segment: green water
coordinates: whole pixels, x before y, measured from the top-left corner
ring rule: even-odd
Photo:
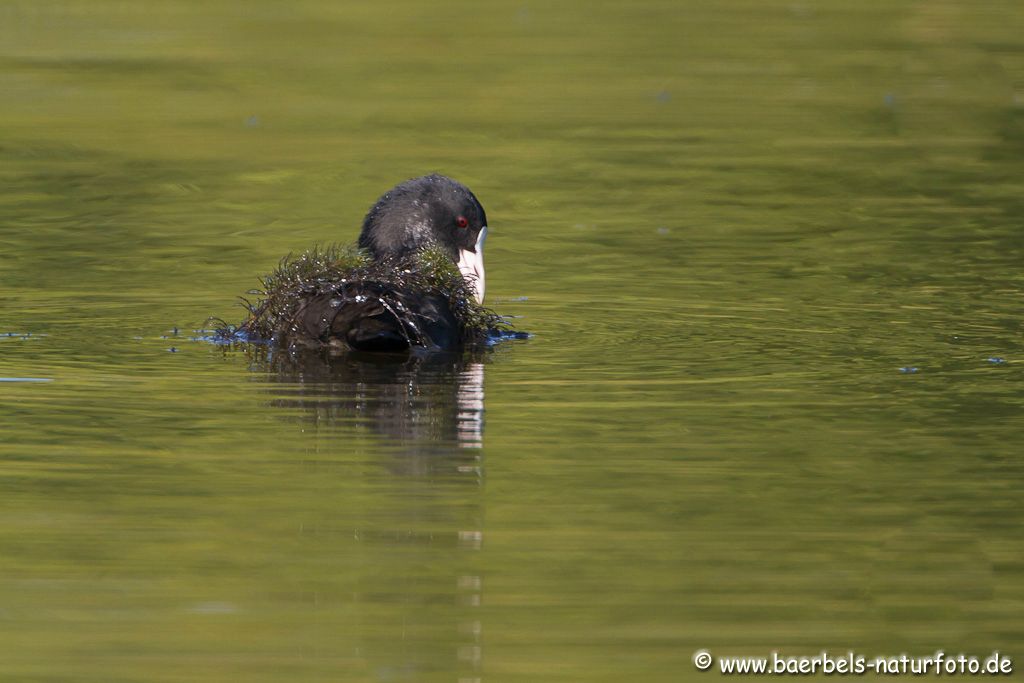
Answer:
[[[144,2],[3,0],[0,15],[0,333],[0,392],[0,681],[675,681],[719,678],[693,668],[693,651],[754,655],[856,650],[867,655],[1004,652],[1024,662],[1024,377],[1024,10],[1018,2],[705,0],[689,2]],[[487,302],[534,337],[500,345],[482,358],[298,366],[190,339],[209,316],[241,319],[236,300],[284,255],[319,242],[354,241],[363,212],[395,182],[438,170],[470,185],[488,210]]]

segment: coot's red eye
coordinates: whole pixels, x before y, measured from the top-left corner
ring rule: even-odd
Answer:
[[[460,215],[456,219],[456,225],[460,228],[464,228],[468,226],[468,221],[465,217]]]

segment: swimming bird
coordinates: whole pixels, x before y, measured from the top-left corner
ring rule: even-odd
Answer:
[[[502,324],[500,318],[482,307],[485,289],[483,251],[488,229],[486,214],[480,202],[466,186],[444,175],[432,174],[403,182],[382,195],[366,214],[358,240],[361,257],[343,268],[327,262],[318,270],[307,265],[285,262],[276,274],[264,279],[265,299],[250,309],[252,316],[241,328],[293,348],[299,347],[341,352],[346,350],[396,352],[418,349],[451,350],[483,339]]]

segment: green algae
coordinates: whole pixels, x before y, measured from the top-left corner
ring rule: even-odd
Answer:
[[[476,302],[472,288],[446,253],[434,246],[400,258],[373,260],[367,252],[354,246],[334,245],[317,245],[298,255],[289,255],[282,259],[275,270],[260,278],[260,287],[249,293],[256,296],[254,301],[242,298],[249,317],[235,330],[252,339],[283,343],[298,329],[297,321],[307,303],[318,296],[341,291],[346,285],[372,283],[382,306],[402,322],[405,329],[415,331],[418,324],[415,311],[400,302],[410,294],[443,298],[459,326],[459,336],[466,345],[481,344],[510,326],[502,317]],[[417,345],[420,340],[411,338],[410,345]]]

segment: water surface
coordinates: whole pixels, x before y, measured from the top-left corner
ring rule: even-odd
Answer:
[[[1016,2],[688,2],[438,3],[214,2],[147,3],[8,0],[0,9],[0,378],[0,678],[22,681],[676,681],[702,677],[689,658],[700,647],[717,654],[816,654],[825,648],[874,654],[1003,651],[1024,661],[1022,300],[1024,239],[1024,16]],[[375,197],[398,181],[437,170],[469,184],[489,211],[488,302],[534,336],[473,357],[381,362],[300,362],[193,340],[207,317],[241,318],[236,300],[283,256],[321,242],[351,242]]]

